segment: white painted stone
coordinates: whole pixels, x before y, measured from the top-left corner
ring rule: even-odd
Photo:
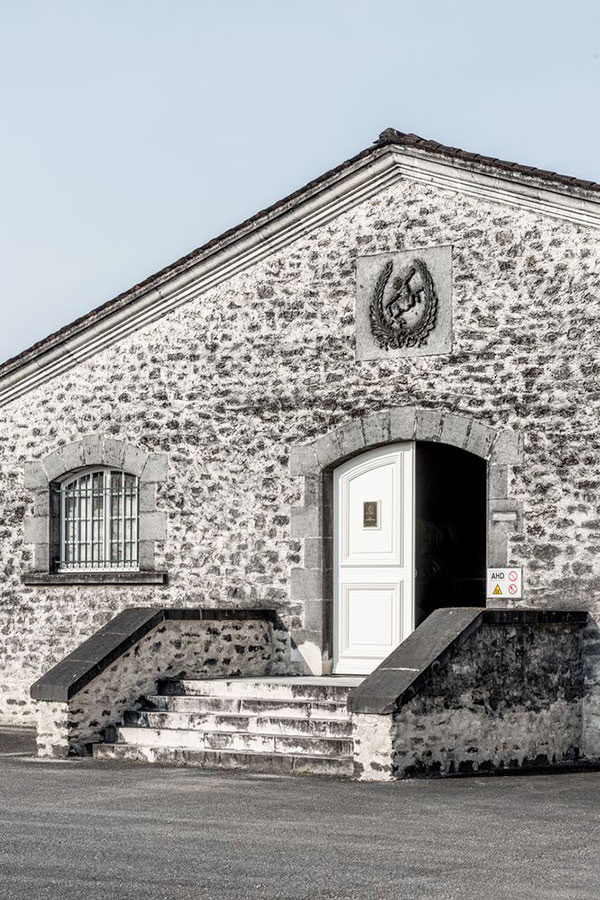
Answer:
[[[352,714],[353,729],[355,774],[358,779],[368,781],[390,781],[393,777],[393,748],[394,726],[392,715],[382,715],[356,714]]]

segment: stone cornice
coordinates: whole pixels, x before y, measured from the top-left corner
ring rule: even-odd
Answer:
[[[493,165],[441,157],[416,148],[387,145],[373,148],[371,152],[361,154],[349,165],[334,171],[329,178],[312,183],[305,190],[208,246],[205,253],[201,252],[101,309],[0,367],[0,405],[4,405],[62,373],[190,300],[241,272],[318,227],[326,224],[399,180],[408,179],[593,228],[600,228],[600,201],[596,195],[581,188],[570,188],[544,180],[494,169]]]

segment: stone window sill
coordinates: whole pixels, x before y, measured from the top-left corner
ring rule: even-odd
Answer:
[[[21,580],[23,584],[35,586],[39,585],[50,586],[79,585],[133,585],[137,584],[150,585],[163,585],[167,583],[167,573],[163,571],[107,572],[66,572],[54,573],[34,572],[24,573]]]

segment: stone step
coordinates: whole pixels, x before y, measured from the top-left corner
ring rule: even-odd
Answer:
[[[188,695],[208,697],[222,697],[239,699],[246,698],[255,699],[288,700],[303,699],[308,700],[345,702],[351,690],[360,683],[361,679],[341,679],[332,684],[333,679],[322,679],[306,677],[292,678],[285,677],[277,678],[246,678],[240,677],[232,679],[165,679],[158,682],[158,693],[170,695]]]
[[[244,752],[302,754],[321,756],[342,757],[352,755],[353,744],[351,739],[315,736],[237,732],[221,732],[178,729],[120,726],[117,730],[117,742],[131,745],[202,750],[230,750]]]
[[[101,760],[136,761],[161,764],[209,768],[234,769],[267,774],[288,775],[320,775],[344,777],[352,777],[354,773],[353,759],[346,757],[336,757],[287,753],[266,753],[236,752],[217,750],[197,750],[182,748],[147,746],[118,743],[114,744],[94,744],[93,751],[94,758]]]
[[[272,715],[278,717],[333,719],[348,719],[346,702],[334,701],[298,699],[294,700],[221,697],[190,695],[185,696],[157,694],[145,697],[147,705],[151,710],[172,712],[256,715]]]
[[[187,712],[164,712],[163,711],[125,711],[124,716],[124,726],[147,727],[157,729],[177,729],[196,730],[208,732],[245,732],[259,734],[278,734],[335,737],[352,737],[352,725],[350,719],[316,718],[265,715],[260,713],[254,715],[222,714]]]

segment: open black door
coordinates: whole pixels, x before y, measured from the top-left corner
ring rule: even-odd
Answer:
[[[415,601],[415,627],[437,608],[457,606],[485,606],[486,544],[486,461],[451,445],[429,442],[417,442],[415,456],[416,556]]]

